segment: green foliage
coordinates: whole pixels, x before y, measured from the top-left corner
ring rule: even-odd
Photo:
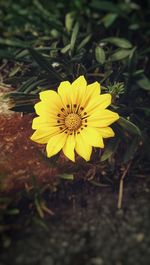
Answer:
[[[106,38],[101,41],[108,43],[109,43],[121,48],[128,49],[132,48],[132,44],[127,40],[122,38],[114,37],[108,37],[110,38]]]
[[[99,46],[98,45],[95,49],[95,57],[98,63],[103,64],[105,63],[105,53],[103,48]]]
[[[114,138],[108,142],[107,146],[106,147],[102,156],[101,157],[100,161],[104,161],[111,157],[116,151],[118,147],[120,140],[120,139],[116,137]]]
[[[60,177],[60,179],[69,180],[73,180],[74,179],[74,175],[72,174],[62,174],[57,177]]]

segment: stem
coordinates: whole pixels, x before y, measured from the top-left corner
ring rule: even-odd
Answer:
[[[118,200],[118,204],[117,205],[118,209],[121,209],[122,207],[123,194],[124,180],[125,177],[131,165],[131,162],[133,161],[130,161],[127,166],[122,175],[120,179],[119,190]]]

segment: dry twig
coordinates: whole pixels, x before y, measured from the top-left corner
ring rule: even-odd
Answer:
[[[118,206],[117,204],[118,209],[121,209],[122,207],[123,191],[124,179],[127,174],[128,171],[131,165],[131,162],[133,161],[130,161],[124,171],[120,179],[119,191],[118,200]]]

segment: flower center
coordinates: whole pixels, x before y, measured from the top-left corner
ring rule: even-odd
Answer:
[[[72,131],[72,130],[76,130],[81,126],[82,122],[82,121],[79,115],[74,113],[72,113],[68,115],[65,119],[65,124],[68,129]]]

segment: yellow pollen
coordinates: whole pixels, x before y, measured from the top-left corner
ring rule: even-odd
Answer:
[[[76,130],[81,126],[82,122],[82,121],[79,115],[74,113],[72,113],[68,115],[65,119],[65,124],[68,129],[72,131],[72,130]]]

